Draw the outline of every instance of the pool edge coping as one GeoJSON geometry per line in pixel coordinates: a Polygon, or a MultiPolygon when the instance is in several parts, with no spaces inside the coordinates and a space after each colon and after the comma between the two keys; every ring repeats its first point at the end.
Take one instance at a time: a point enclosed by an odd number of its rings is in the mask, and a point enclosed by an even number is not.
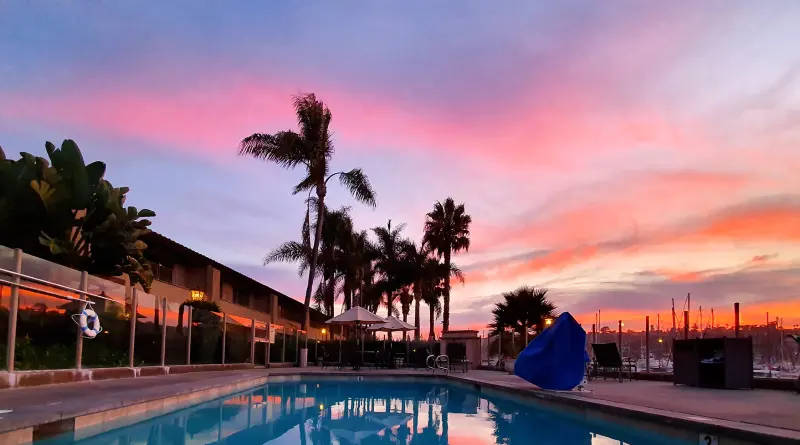
{"type": "Polygon", "coordinates": [[[60,422],[73,422],[72,429],[76,432],[123,418],[134,419],[131,424],[171,411],[185,408],[256,387],[277,380],[288,382],[317,377],[354,377],[388,379],[400,378],[427,379],[455,382],[476,387],[480,390],[487,389],[498,391],[510,396],[537,399],[582,409],[593,410],[614,416],[656,424],[667,425],[674,428],[725,436],[761,443],[800,443],[800,431],[759,424],[714,418],[600,399],[594,399],[575,394],[550,391],[534,388],[523,388],[500,382],[493,382],[471,378],[466,375],[440,374],[433,375],[425,373],[416,374],[400,373],[375,374],[364,372],[328,372],[278,373],[272,374],[267,371],[263,376],[248,375],[234,381],[209,385],[193,382],[167,396],[124,400],[116,404],[108,404],[83,410],[77,414],[55,413],[51,416],[36,416],[7,424],[0,423],[0,442],[11,445],[32,443],[34,430],[44,425],[60,422]]]}

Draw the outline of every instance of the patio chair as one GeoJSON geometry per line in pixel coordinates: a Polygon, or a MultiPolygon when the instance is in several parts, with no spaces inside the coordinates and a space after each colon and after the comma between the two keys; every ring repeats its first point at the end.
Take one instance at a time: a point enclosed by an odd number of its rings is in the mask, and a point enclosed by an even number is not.
{"type": "MultiPolygon", "coordinates": [[[[616,344],[617,343],[607,343],[591,344],[594,355],[594,360],[592,365],[592,369],[588,376],[589,381],[599,376],[601,371],[616,373],[619,381],[623,382],[623,372],[627,371],[629,380],[632,380],[632,376],[635,371],[636,367],[635,363],[628,359],[623,361],[616,344]]],[[[606,374],[602,377],[606,380],[606,374]]]]}

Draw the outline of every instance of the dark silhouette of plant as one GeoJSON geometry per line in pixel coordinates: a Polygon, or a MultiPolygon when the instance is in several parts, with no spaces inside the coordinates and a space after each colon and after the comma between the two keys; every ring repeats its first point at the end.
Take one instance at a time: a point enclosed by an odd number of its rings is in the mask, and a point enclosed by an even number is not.
{"type": "Polygon", "coordinates": [[[495,335],[504,332],[511,332],[516,333],[524,337],[526,346],[529,331],[533,330],[537,333],[544,329],[546,319],[553,318],[557,315],[555,305],[546,298],[547,289],[524,286],[513,291],[504,293],[500,302],[496,303],[492,311],[493,321],[489,325],[495,335]]]}
{"type": "Polygon", "coordinates": [[[65,140],[59,149],[49,142],[44,145],[51,161],[24,152],[18,161],[8,160],[0,147],[0,244],[12,248],[19,248],[29,254],[96,275],[105,276],[128,275],[132,285],[139,284],[148,292],[153,278],[151,266],[146,263],[144,253],[148,246],[139,238],[148,233],[151,222],[147,219],[156,215],[152,210],[124,206],[128,187],[114,188],[104,177],[106,165],[98,161],[86,165],[80,150],[73,140],[65,140]]]}
{"type": "Polygon", "coordinates": [[[317,218],[309,266],[309,274],[304,303],[305,313],[302,329],[307,329],[309,322],[309,312],[322,233],[328,181],[337,175],[340,182],[357,200],[373,207],[376,205],[376,195],[362,169],[356,169],[329,174],[330,162],[335,151],[332,136],[329,130],[332,115],[328,107],[313,94],[307,94],[294,97],[293,101],[298,123],[298,131],[282,131],[272,134],[255,133],[241,141],[238,154],[276,163],[280,166],[289,169],[301,166],[305,168],[305,177],[295,187],[292,193],[308,192],[315,191],[317,196],[317,218]]]}
{"type": "MultiPolygon", "coordinates": [[[[423,243],[430,246],[444,262],[448,271],[451,267],[451,255],[462,250],[468,251],[470,244],[470,226],[472,219],[465,211],[464,203],[456,205],[453,199],[448,197],[444,203],[438,202],[434,204],[434,209],[426,215],[423,243]]],[[[450,297],[450,274],[446,274],[443,293],[444,300],[443,313],[443,329],[446,333],[449,329],[450,297]]]]}

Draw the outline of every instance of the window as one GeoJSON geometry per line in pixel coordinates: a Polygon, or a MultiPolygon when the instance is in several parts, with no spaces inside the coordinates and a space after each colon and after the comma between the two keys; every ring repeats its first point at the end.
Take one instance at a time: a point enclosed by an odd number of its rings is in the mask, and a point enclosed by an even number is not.
{"type": "Polygon", "coordinates": [[[173,282],[173,270],[160,264],[156,263],[151,263],[151,265],[155,279],[164,282],[172,284],[173,282]]]}
{"type": "Polygon", "coordinates": [[[242,306],[249,307],[249,292],[244,291],[236,289],[234,289],[233,294],[233,303],[237,304],[242,306]]]}

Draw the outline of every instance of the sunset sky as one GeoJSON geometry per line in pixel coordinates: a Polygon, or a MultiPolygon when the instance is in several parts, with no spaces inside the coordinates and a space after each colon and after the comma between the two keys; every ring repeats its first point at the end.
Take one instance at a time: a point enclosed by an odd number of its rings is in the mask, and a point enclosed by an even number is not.
{"type": "Polygon", "coordinates": [[[763,323],[768,311],[789,326],[800,323],[800,32],[800,1],[609,2],[573,1],[532,2],[440,1],[255,1],[238,3],[195,1],[148,2],[119,0],[100,2],[0,2],[0,144],[10,156],[22,151],[44,155],[44,142],[75,138],[88,160],[105,160],[112,184],[131,186],[130,204],[155,209],[154,230],[301,300],[305,286],[292,264],[261,265],[263,255],[282,241],[299,238],[304,197],[290,194],[303,173],[236,156],[237,142],[251,133],[295,128],[291,95],[314,91],[332,109],[336,148],[334,170],[363,167],[379,194],[377,210],[360,205],[338,187],[329,193],[330,206],[349,205],[359,228],[407,222],[406,235],[419,240],[426,212],[450,195],[473,216],[471,250],[453,259],[466,273],[467,283],[452,290],[452,327],[484,328],[499,294],[524,284],[548,287],[557,306],[590,325],[598,308],[609,326],[619,317],[635,330],[644,327],[644,315],[668,317],[672,297],[681,310],[686,293],[692,292],[692,307],[715,308],[718,323],[731,322],[733,301],[742,302],[743,323],[763,323]]]}

